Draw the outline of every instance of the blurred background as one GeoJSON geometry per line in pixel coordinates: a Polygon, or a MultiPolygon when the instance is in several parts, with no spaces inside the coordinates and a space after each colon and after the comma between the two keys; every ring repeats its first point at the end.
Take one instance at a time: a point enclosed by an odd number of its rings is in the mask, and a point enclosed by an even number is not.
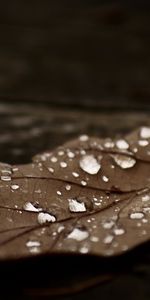
{"type": "Polygon", "coordinates": [[[150,2],[143,0],[122,0],[118,1],[110,0],[45,0],[41,1],[37,0],[23,1],[16,0],[10,1],[7,0],[0,4],[0,99],[4,100],[35,101],[46,101],[54,105],[69,105],[87,107],[91,107],[98,106],[108,108],[133,107],[141,109],[149,106],[150,88],[150,2]]]}
{"type": "Polygon", "coordinates": [[[134,1],[122,0],[118,1],[86,0],[34,0],[26,1],[17,0],[7,1],[0,4],[0,142],[0,160],[12,163],[25,163],[31,160],[33,155],[46,149],[52,148],[82,133],[103,136],[121,134],[142,125],[149,125],[150,97],[150,2],[144,0],[134,1]]]}

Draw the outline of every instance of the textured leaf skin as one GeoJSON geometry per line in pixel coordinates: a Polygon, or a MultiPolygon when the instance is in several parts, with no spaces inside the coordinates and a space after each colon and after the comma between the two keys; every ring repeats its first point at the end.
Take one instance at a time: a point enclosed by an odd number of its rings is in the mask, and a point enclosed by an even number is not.
{"type": "Polygon", "coordinates": [[[83,254],[90,254],[98,256],[114,256],[119,255],[149,240],[150,236],[150,139],[147,127],[147,138],[141,136],[143,128],[139,129],[120,139],[113,140],[82,136],[55,149],[35,156],[31,164],[14,166],[0,163],[0,172],[1,177],[0,186],[0,260],[24,258],[42,254],[68,253],[83,254]],[[84,164],[80,162],[86,158],[84,164]]]}

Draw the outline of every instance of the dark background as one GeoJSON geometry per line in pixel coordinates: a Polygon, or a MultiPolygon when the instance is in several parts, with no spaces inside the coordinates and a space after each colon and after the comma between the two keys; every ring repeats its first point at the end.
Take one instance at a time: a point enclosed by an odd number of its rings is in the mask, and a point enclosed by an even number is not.
{"type": "Polygon", "coordinates": [[[89,107],[98,105],[105,107],[111,106],[116,107],[130,107],[138,109],[149,106],[150,88],[150,5],[149,1],[142,0],[137,1],[79,0],[45,0],[41,1],[37,0],[23,1],[16,0],[12,1],[7,0],[0,4],[0,98],[5,100],[43,101],[47,101],[54,104],[77,105],[89,107]]]}
{"type": "MultiPolygon", "coordinates": [[[[33,155],[44,150],[53,148],[69,139],[83,133],[102,136],[111,136],[123,134],[141,125],[150,125],[149,113],[150,109],[150,1],[135,1],[65,0],[21,1],[17,0],[0,2],[0,161],[19,164],[29,162],[33,155]]],[[[107,266],[110,273],[119,268],[119,274],[113,276],[113,280],[73,296],[69,295],[55,298],[66,300],[102,299],[121,300],[129,299],[136,300],[150,300],[150,266],[149,245],[139,251],[133,263],[132,262],[134,255],[124,258],[121,262],[107,266]]],[[[92,262],[81,270],[81,266],[78,260],[76,270],[72,270],[67,275],[67,269],[64,265],[65,272],[61,271],[55,259],[54,267],[59,275],[55,282],[55,288],[58,279],[58,289],[62,285],[67,286],[69,279],[74,284],[79,280],[91,279],[98,274],[99,269],[102,273],[101,261],[97,261],[94,267],[92,262]]],[[[27,287],[27,280],[31,267],[31,262],[26,267],[26,272],[23,276],[23,266],[19,270],[14,266],[11,271],[16,270],[16,277],[11,275],[9,285],[13,277],[14,283],[20,278],[24,291],[27,287]]],[[[48,281],[47,275],[51,269],[51,260],[48,266],[46,260],[45,272],[42,273],[42,278],[46,277],[48,281]]],[[[7,277],[10,271],[10,265],[3,265],[7,277]]],[[[14,297],[12,290],[5,287],[4,295],[7,289],[14,297]]],[[[20,295],[19,299],[27,299],[26,295],[20,295]]],[[[37,300],[38,290],[35,296],[30,298],[37,300]]],[[[36,283],[36,276],[33,282],[36,283]]]]}

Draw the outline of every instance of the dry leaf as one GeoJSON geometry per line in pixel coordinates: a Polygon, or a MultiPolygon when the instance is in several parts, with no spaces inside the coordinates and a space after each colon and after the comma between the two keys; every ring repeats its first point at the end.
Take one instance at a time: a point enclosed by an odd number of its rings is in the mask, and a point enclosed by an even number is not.
{"type": "Polygon", "coordinates": [[[101,256],[112,256],[121,254],[149,240],[150,234],[150,128],[143,127],[122,138],[113,140],[109,138],[101,139],[84,135],[75,140],[71,141],[51,152],[48,151],[34,157],[32,164],[13,166],[0,163],[0,169],[1,178],[0,187],[0,260],[28,257],[33,255],[59,253],[91,254],[101,256]]]}

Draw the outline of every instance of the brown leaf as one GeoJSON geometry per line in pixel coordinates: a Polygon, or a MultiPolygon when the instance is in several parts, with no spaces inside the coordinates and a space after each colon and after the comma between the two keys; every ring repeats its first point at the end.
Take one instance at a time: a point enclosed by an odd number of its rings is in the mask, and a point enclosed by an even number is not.
{"type": "Polygon", "coordinates": [[[75,140],[71,141],[51,152],[47,151],[34,157],[32,164],[13,166],[0,163],[0,169],[1,178],[0,187],[0,260],[27,257],[40,254],[64,253],[91,254],[101,256],[112,256],[121,254],[149,240],[150,236],[150,168],[150,128],[143,127],[123,138],[118,138],[114,140],[82,136],[75,140]]]}

